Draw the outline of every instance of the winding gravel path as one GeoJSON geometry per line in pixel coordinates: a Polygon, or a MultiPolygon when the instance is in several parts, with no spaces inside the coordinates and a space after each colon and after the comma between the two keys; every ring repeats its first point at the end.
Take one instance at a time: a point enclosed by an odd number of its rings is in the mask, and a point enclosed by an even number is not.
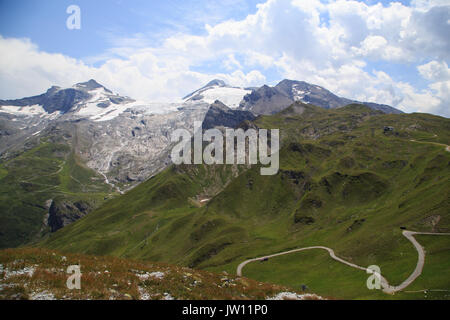
{"type": "MultiPolygon", "coordinates": [[[[414,246],[418,253],[418,261],[415,269],[411,274],[404,282],[397,286],[391,286],[388,282],[382,275],[375,272],[375,274],[379,276],[384,293],[393,294],[404,289],[412,283],[415,279],[421,275],[425,260],[425,252],[423,248],[414,237],[414,235],[450,235],[450,233],[437,233],[417,232],[404,230],[402,233],[414,246]]],[[[270,258],[297,252],[314,249],[321,249],[326,250],[333,259],[351,267],[365,271],[368,273],[374,273],[371,269],[359,266],[336,256],[333,249],[322,246],[311,246],[287,251],[266,256],[247,260],[238,265],[236,272],[238,276],[242,276],[242,270],[246,264],[257,261],[259,261],[270,258]]]]}
{"type": "Polygon", "coordinates": [[[410,141],[418,143],[429,144],[437,145],[445,147],[445,151],[450,152],[450,146],[445,144],[433,142],[423,141],[419,141],[412,139],[410,139],[410,141]]]}

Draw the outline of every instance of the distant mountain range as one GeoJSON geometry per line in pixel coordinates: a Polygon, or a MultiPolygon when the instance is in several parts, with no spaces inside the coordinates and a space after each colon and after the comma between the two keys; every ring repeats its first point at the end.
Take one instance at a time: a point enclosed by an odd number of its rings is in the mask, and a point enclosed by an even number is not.
{"type": "Polygon", "coordinates": [[[276,113],[286,108],[297,101],[318,106],[327,109],[332,109],[342,107],[354,103],[363,104],[375,110],[379,110],[385,113],[399,114],[403,112],[388,105],[379,104],[370,102],[361,102],[337,96],[325,88],[302,81],[289,80],[285,79],[273,87],[265,85],[258,88],[241,88],[228,86],[224,81],[216,79],[210,82],[205,86],[184,97],[184,101],[203,101],[209,103],[219,100],[231,108],[238,108],[242,110],[250,111],[255,114],[263,114],[267,115],[276,113]]]}
{"type": "MultiPolygon", "coordinates": [[[[302,81],[284,80],[273,87],[265,85],[258,88],[242,88],[229,86],[224,81],[216,79],[183,98],[183,103],[204,103],[211,104],[218,100],[230,108],[250,111],[255,114],[273,114],[286,108],[294,102],[298,101],[328,109],[338,108],[353,103],[363,104],[375,110],[379,110],[385,113],[402,113],[401,111],[390,106],[368,102],[360,102],[337,96],[325,88],[302,81]]],[[[142,105],[147,112],[162,113],[175,110],[174,104],[159,105],[152,109],[152,103],[139,102],[128,97],[119,96],[92,79],[86,82],[76,84],[70,88],[64,88],[53,86],[41,95],[12,100],[0,100],[0,112],[26,115],[31,113],[36,114],[70,113],[81,116],[89,116],[91,120],[102,121],[110,120],[122,112],[131,108],[135,109],[142,105]]]]}
{"type": "MultiPolygon", "coordinates": [[[[170,165],[171,133],[181,127],[192,131],[194,121],[203,121],[203,128],[224,127],[236,127],[244,121],[253,121],[260,115],[268,115],[276,113],[296,102],[310,103],[328,109],[338,108],[353,101],[336,96],[324,88],[298,81],[284,80],[274,87],[247,88],[231,87],[221,80],[213,80],[203,87],[184,97],[182,102],[166,103],[144,102],[116,94],[92,79],[66,88],[54,86],[41,95],[12,100],[0,100],[0,175],[9,184],[3,184],[4,207],[0,208],[4,229],[0,231],[0,247],[22,244],[33,239],[46,230],[55,231],[87,214],[111,196],[124,192],[153,176],[170,165]],[[25,171],[24,167],[33,168],[32,172],[25,171]],[[44,151],[46,161],[41,159],[44,151]],[[23,221],[32,221],[31,225],[23,221]],[[22,205],[28,203],[29,207],[22,205]]],[[[366,103],[369,108],[389,113],[401,113],[392,107],[366,103]]]]}

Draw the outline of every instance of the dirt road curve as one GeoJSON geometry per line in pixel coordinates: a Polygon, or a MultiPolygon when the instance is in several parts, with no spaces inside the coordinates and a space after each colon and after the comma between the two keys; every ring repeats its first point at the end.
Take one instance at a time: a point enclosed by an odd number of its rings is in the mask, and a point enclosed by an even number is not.
{"type": "MultiPolygon", "coordinates": [[[[450,235],[450,233],[431,233],[410,231],[404,230],[403,234],[415,247],[418,253],[418,261],[415,269],[413,272],[404,282],[397,286],[391,286],[385,278],[380,273],[379,277],[381,281],[381,285],[385,293],[393,294],[404,289],[412,283],[415,279],[421,275],[425,260],[425,252],[423,248],[413,236],[417,234],[430,235],[450,235]]],[[[238,276],[242,276],[242,270],[246,264],[257,261],[287,254],[314,249],[322,249],[327,251],[333,259],[354,268],[365,271],[369,273],[373,273],[373,271],[342,259],[336,256],[332,248],[321,246],[311,246],[287,251],[266,256],[247,260],[238,265],[236,272],[238,276]]]]}
{"type": "Polygon", "coordinates": [[[450,152],[450,146],[445,144],[433,142],[419,141],[413,140],[415,139],[410,139],[410,141],[419,143],[430,144],[436,145],[443,146],[445,147],[445,151],[450,152]]]}

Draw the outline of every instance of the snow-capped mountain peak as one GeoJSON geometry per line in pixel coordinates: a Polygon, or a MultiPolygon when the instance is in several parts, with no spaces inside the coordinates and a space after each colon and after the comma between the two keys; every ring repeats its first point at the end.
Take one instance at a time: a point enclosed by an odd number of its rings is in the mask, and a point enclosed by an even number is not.
{"type": "Polygon", "coordinates": [[[78,83],[68,88],[62,88],[58,86],[53,86],[44,93],[40,95],[14,100],[0,100],[0,112],[24,116],[35,116],[46,117],[51,114],[54,115],[61,115],[65,114],[75,117],[87,117],[96,121],[109,120],[118,115],[136,103],[133,99],[115,94],[111,91],[96,81],[92,79],[86,82],[78,83]]]}
{"type": "Polygon", "coordinates": [[[222,80],[214,79],[207,84],[203,87],[184,97],[182,101],[188,103],[193,102],[197,103],[202,102],[209,104],[211,104],[218,100],[220,101],[230,108],[234,109],[238,107],[241,101],[245,95],[251,93],[251,90],[239,87],[233,87],[228,85],[222,80]]]}

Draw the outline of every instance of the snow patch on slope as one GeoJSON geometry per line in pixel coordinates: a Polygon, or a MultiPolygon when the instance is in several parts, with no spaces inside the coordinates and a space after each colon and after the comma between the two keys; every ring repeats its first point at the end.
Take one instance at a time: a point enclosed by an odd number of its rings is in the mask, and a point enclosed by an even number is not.
{"type": "Polygon", "coordinates": [[[109,99],[112,96],[103,87],[89,91],[93,96],[87,101],[81,104],[79,109],[74,115],[89,117],[92,120],[98,122],[111,120],[117,117],[124,112],[128,110],[140,114],[162,114],[178,110],[181,104],[173,103],[160,103],[156,102],[148,103],[140,101],[132,101],[119,104],[111,103],[109,99]],[[102,104],[108,105],[106,107],[100,106],[102,104]]]}
{"type": "Polygon", "coordinates": [[[296,101],[305,102],[304,97],[312,92],[308,91],[305,91],[298,88],[299,87],[298,85],[294,85],[292,88],[292,94],[295,102],[296,101]]]}
{"type": "Polygon", "coordinates": [[[91,90],[89,92],[92,96],[89,100],[84,103],[82,103],[80,108],[76,113],[77,115],[84,116],[96,116],[104,112],[105,108],[97,106],[101,103],[107,103],[109,102],[109,98],[107,97],[106,92],[103,87],[97,89],[91,90]]]}
{"type": "Polygon", "coordinates": [[[16,115],[29,116],[35,116],[46,115],[47,113],[43,108],[41,105],[33,105],[31,106],[0,106],[0,112],[2,112],[16,115]]]}
{"type": "Polygon", "coordinates": [[[132,103],[121,104],[117,105],[113,104],[106,108],[99,108],[102,110],[96,110],[96,113],[91,115],[90,119],[98,122],[112,120],[118,116],[122,113],[128,110],[135,113],[139,115],[160,114],[176,111],[180,105],[171,103],[146,103],[137,101],[132,103]]]}
{"type": "Polygon", "coordinates": [[[251,93],[251,90],[240,88],[219,86],[215,85],[207,88],[199,92],[198,91],[184,99],[185,102],[204,102],[209,104],[213,103],[217,100],[219,100],[230,108],[234,109],[237,108],[245,95],[251,93]]]}
{"type": "MultiPolygon", "coordinates": [[[[0,106],[0,113],[5,113],[13,115],[19,117],[40,117],[41,119],[45,119],[52,120],[57,118],[62,112],[56,111],[50,114],[45,111],[41,105],[28,105],[26,106],[0,106]]],[[[17,119],[12,119],[12,121],[17,121],[17,119]]]]}

